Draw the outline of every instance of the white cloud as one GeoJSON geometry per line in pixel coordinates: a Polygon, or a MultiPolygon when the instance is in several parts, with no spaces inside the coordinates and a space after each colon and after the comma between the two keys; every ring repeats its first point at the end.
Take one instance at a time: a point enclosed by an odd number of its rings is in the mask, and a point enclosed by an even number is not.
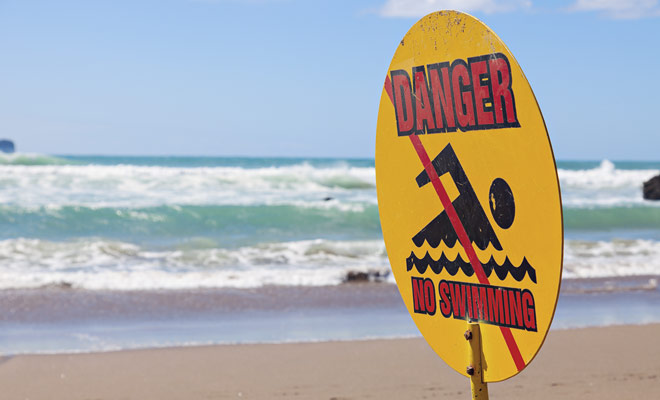
{"type": "Polygon", "coordinates": [[[435,11],[446,10],[456,10],[466,12],[479,12],[490,13],[511,11],[522,8],[527,8],[531,7],[531,0],[388,0],[380,10],[380,15],[388,17],[420,17],[435,11]]]}
{"type": "Polygon", "coordinates": [[[592,11],[599,12],[606,17],[618,19],[635,19],[649,17],[655,17],[660,16],[660,6],[657,0],[577,0],[574,5],[569,8],[570,11],[592,11]]]}

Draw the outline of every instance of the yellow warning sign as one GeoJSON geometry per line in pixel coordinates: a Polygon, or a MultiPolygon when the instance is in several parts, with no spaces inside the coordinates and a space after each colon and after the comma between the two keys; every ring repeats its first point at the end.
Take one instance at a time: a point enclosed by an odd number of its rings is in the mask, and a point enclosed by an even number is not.
{"type": "Polygon", "coordinates": [[[448,11],[430,14],[418,21],[400,42],[387,73],[379,109],[376,145],[376,169],[378,200],[383,234],[392,269],[402,297],[416,325],[434,350],[455,370],[466,376],[467,345],[463,336],[467,321],[478,321],[481,327],[484,382],[504,380],[520,372],[534,357],[543,343],[553,318],[560,285],[563,250],[563,231],[560,193],[554,158],[544,121],[533,93],[520,67],[504,43],[483,22],[463,13],[448,11]]]}

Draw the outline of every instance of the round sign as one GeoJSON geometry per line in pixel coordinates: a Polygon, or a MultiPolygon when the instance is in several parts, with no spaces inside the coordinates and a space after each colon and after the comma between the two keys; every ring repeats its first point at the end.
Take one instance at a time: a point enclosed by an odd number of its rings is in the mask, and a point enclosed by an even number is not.
{"type": "Polygon", "coordinates": [[[389,68],[380,102],[376,144],[376,170],[379,211],[386,248],[400,293],[415,323],[430,345],[453,369],[466,376],[468,344],[463,336],[469,321],[478,321],[481,326],[484,382],[504,380],[520,372],[534,357],[543,343],[554,315],[560,285],[563,251],[562,209],[555,163],[545,124],[534,95],[520,67],[504,43],[485,24],[470,16],[454,10],[429,14],[416,23],[400,42],[389,68]]]}

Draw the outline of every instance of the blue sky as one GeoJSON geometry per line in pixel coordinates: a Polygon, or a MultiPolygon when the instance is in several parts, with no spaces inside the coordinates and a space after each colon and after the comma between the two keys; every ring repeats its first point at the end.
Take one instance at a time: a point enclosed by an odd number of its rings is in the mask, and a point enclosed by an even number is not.
{"type": "Polygon", "coordinates": [[[522,67],[540,103],[558,159],[657,160],[660,156],[660,51],[660,7],[655,0],[575,0],[556,2],[501,0],[376,0],[360,1],[246,0],[62,1],[0,0],[0,136],[14,139],[20,151],[55,154],[210,155],[373,157],[377,114],[384,76],[399,40],[422,15],[437,9],[458,9],[473,14],[492,28],[506,43],[522,67]]]}

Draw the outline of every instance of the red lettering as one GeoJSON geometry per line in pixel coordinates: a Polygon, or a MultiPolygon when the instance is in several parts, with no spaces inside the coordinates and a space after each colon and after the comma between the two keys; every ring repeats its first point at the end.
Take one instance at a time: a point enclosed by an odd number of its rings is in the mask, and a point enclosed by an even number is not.
{"type": "Polygon", "coordinates": [[[451,306],[451,301],[449,298],[449,294],[450,290],[449,285],[444,279],[439,284],[438,291],[440,295],[440,308],[441,312],[444,317],[449,317],[452,311],[451,306]]]}
{"type": "Polygon", "coordinates": [[[474,314],[472,305],[471,293],[470,286],[468,285],[462,285],[463,287],[463,291],[466,296],[467,310],[467,319],[473,318],[474,314]]]}
{"type": "Polygon", "coordinates": [[[430,299],[437,298],[431,279],[413,278],[413,280],[418,279],[421,286],[415,289],[424,293],[413,295],[419,297],[423,296],[425,313],[433,315],[438,307],[445,318],[453,317],[454,319],[477,320],[485,323],[537,332],[537,325],[534,296],[530,290],[450,281],[441,280],[437,288],[440,299],[439,303],[431,304],[430,299]]]}
{"type": "Polygon", "coordinates": [[[393,88],[393,95],[397,122],[398,136],[406,136],[411,134],[414,128],[415,117],[414,112],[413,98],[411,92],[411,84],[409,76],[407,72],[403,70],[398,70],[394,71],[391,71],[391,80],[393,88]]]}
{"type": "Polygon", "coordinates": [[[474,101],[476,109],[477,119],[478,124],[488,126],[493,124],[493,115],[492,111],[485,111],[484,104],[486,101],[490,101],[489,94],[489,87],[486,85],[482,85],[482,77],[488,76],[488,71],[486,61],[482,60],[483,61],[471,62],[470,67],[473,87],[474,89],[474,101]]]}
{"type": "Polygon", "coordinates": [[[434,315],[436,311],[436,301],[435,288],[432,279],[427,279],[411,277],[413,297],[413,306],[415,313],[434,315]]]}
{"type": "Polygon", "coordinates": [[[511,80],[510,69],[508,61],[502,54],[499,57],[490,59],[489,63],[490,69],[490,80],[492,89],[493,101],[493,107],[495,114],[495,119],[497,124],[503,124],[506,118],[506,122],[514,126],[519,126],[515,110],[514,96],[511,87],[511,80]]]}
{"type": "Polygon", "coordinates": [[[426,311],[425,307],[424,294],[423,280],[419,278],[414,278],[413,276],[412,281],[413,299],[414,311],[418,313],[425,313],[426,311]]]}
{"type": "Polygon", "coordinates": [[[479,287],[477,286],[471,286],[472,302],[472,311],[471,318],[474,319],[479,319],[479,320],[483,319],[482,316],[483,313],[480,304],[481,303],[479,297],[479,287]]]}
{"type": "Polygon", "coordinates": [[[424,66],[414,67],[413,71],[416,102],[416,130],[415,134],[425,134],[429,130],[435,130],[435,123],[429,98],[427,78],[424,66]]]}
{"type": "Polygon", "coordinates": [[[481,315],[481,319],[488,321],[490,320],[489,313],[487,305],[487,287],[485,286],[480,286],[479,289],[479,300],[480,306],[479,310],[481,315]]]}
{"type": "Polygon", "coordinates": [[[502,290],[490,287],[488,290],[488,304],[489,306],[490,320],[498,325],[504,321],[503,314],[502,294],[502,290]]]}
{"type": "Polygon", "coordinates": [[[445,127],[447,131],[454,131],[456,126],[454,115],[453,103],[450,84],[448,63],[442,64],[433,64],[428,66],[428,72],[431,85],[431,90],[435,116],[436,125],[439,130],[445,127]],[[442,81],[440,78],[440,72],[442,75],[442,81]]]}
{"type": "Polygon", "coordinates": [[[520,127],[517,118],[514,93],[512,89],[512,74],[509,62],[503,53],[494,53],[466,59],[456,59],[452,63],[444,62],[412,67],[412,74],[401,69],[390,71],[391,92],[387,90],[394,104],[398,136],[418,135],[443,132],[454,132],[457,128],[463,131],[520,127]]]}
{"type": "Polygon", "coordinates": [[[502,291],[504,310],[504,316],[505,316],[504,320],[500,319],[501,323],[503,320],[506,325],[510,325],[509,303],[508,300],[508,293],[507,289],[502,291]]]}
{"type": "Polygon", "coordinates": [[[425,300],[426,312],[430,315],[434,315],[436,311],[436,303],[435,288],[433,283],[431,279],[424,279],[424,288],[425,300]]]}
{"type": "Polygon", "coordinates": [[[456,103],[456,114],[459,127],[464,128],[475,125],[473,98],[472,92],[469,90],[470,86],[470,77],[465,63],[461,60],[456,60],[452,66],[452,81],[453,97],[456,103]]]}
{"type": "Polygon", "coordinates": [[[451,295],[453,306],[453,313],[455,318],[464,318],[466,311],[466,295],[465,290],[461,290],[461,285],[457,283],[452,283],[450,287],[451,295]]]}
{"type": "Polygon", "coordinates": [[[532,294],[529,290],[525,290],[522,294],[522,301],[524,312],[524,324],[526,329],[532,331],[536,331],[537,329],[536,325],[535,310],[534,299],[532,294]]]}
{"type": "Polygon", "coordinates": [[[509,307],[511,315],[511,325],[518,327],[523,327],[522,312],[521,295],[520,291],[516,290],[515,292],[509,292],[509,307]]]}

